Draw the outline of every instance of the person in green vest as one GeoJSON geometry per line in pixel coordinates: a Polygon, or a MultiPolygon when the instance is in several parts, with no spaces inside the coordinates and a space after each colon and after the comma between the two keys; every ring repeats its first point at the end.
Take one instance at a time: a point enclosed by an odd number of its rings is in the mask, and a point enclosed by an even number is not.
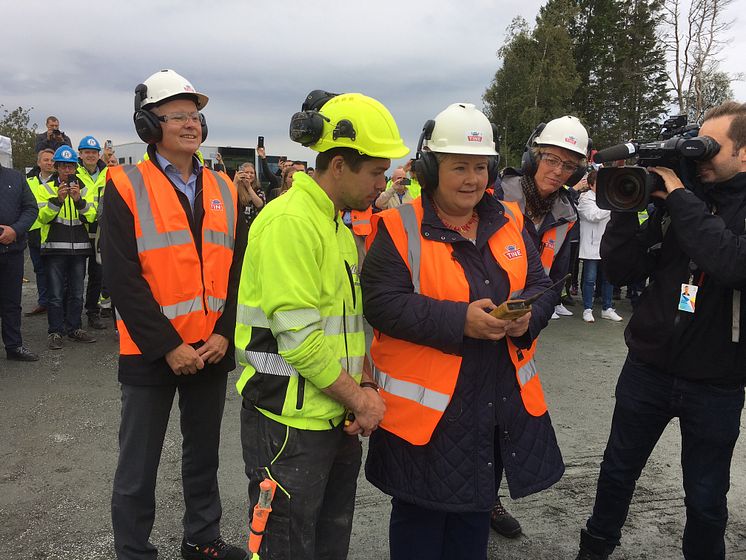
{"type": "Polygon", "coordinates": [[[359,273],[358,254],[351,230],[341,221],[341,209],[365,211],[385,184],[385,174],[392,160],[408,154],[391,113],[379,101],[358,93],[336,95],[318,91],[309,95],[303,109],[291,121],[291,138],[317,152],[314,178],[299,170],[293,175],[293,188],[269,203],[252,224],[240,282],[235,340],[237,358],[243,370],[236,386],[243,399],[241,414],[241,437],[252,511],[259,497],[259,484],[268,477],[278,484],[260,554],[275,559],[347,558],[358,475],[361,463],[361,444],[357,435],[368,436],[382,419],[385,408],[367,362],[359,273]]]}

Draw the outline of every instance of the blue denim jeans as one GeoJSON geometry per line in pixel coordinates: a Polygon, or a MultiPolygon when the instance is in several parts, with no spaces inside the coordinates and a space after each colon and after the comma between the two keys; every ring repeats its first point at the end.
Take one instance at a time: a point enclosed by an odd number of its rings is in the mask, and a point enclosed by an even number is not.
{"type": "Polygon", "coordinates": [[[602,461],[593,513],[587,524],[588,529],[593,535],[604,538],[611,547],[618,545],[637,480],[660,436],[672,418],[679,417],[682,444],[681,459],[686,512],[682,549],[685,560],[716,560],[725,558],[724,535],[728,517],[727,502],[732,454],[739,434],[741,412],[744,405],[744,385],[736,383],[729,387],[695,383],[670,376],[628,355],[617,384],[616,401],[609,438],[602,461]]]}
{"type": "MultiPolygon", "coordinates": [[[[584,309],[593,309],[594,290],[596,285],[600,260],[587,259],[583,259],[583,272],[582,295],[584,305],[584,309]]],[[[604,274],[600,274],[602,278],[601,283],[602,307],[603,311],[612,307],[612,300],[613,286],[606,278],[604,274]]]]}
{"type": "Polygon", "coordinates": [[[67,334],[82,327],[81,316],[83,305],[83,294],[86,259],[86,255],[43,255],[44,262],[48,276],[48,333],[67,334]]]}

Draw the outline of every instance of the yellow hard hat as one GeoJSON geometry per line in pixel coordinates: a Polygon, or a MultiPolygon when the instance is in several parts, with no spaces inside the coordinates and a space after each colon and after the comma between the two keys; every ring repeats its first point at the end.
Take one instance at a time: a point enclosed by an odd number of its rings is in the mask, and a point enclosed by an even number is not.
{"type": "Polygon", "coordinates": [[[396,159],[404,157],[410,151],[401,138],[396,122],[386,107],[377,100],[359,93],[348,93],[338,95],[326,101],[319,111],[324,122],[320,137],[317,141],[309,146],[314,151],[323,152],[336,147],[353,148],[362,154],[378,158],[396,159]]]}

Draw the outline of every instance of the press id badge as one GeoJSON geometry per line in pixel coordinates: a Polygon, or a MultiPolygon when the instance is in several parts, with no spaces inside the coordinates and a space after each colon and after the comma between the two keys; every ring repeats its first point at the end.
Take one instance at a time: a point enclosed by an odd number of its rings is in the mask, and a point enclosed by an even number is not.
{"type": "Polygon", "coordinates": [[[678,309],[685,312],[694,313],[696,304],[696,295],[698,290],[698,286],[690,284],[682,284],[681,287],[680,299],[678,309]]]}

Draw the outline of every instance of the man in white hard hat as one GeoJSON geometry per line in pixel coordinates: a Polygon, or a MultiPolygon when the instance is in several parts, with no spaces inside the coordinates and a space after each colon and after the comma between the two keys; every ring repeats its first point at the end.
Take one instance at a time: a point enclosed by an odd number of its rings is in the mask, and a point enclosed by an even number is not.
{"type": "Polygon", "coordinates": [[[104,194],[105,211],[100,223],[104,280],[116,308],[120,340],[119,377],[122,394],[122,414],[119,434],[120,454],[113,487],[112,516],[116,557],[121,560],[155,559],[158,551],[149,540],[155,514],[155,491],[157,471],[174,396],[178,390],[182,444],[182,479],[185,507],[180,555],[187,560],[225,559],[244,560],[246,552],[226,543],[220,535],[221,505],[217,479],[219,442],[228,372],[236,367],[230,340],[236,317],[236,297],[242,250],[240,241],[247,237],[238,219],[236,188],[225,174],[206,169],[195,154],[207,135],[205,117],[199,112],[209,100],[174,70],[164,70],[153,75],[136,87],[134,123],[139,137],[148,144],[148,158],[136,165],[111,167],[104,194]]]}
{"type": "MultiPolygon", "coordinates": [[[[576,233],[577,211],[566,188],[574,186],[585,174],[589,137],[585,128],[575,116],[564,116],[537,126],[527,141],[520,169],[507,168],[503,173],[501,185],[496,194],[505,200],[518,202],[526,217],[526,227],[540,256],[544,270],[553,283],[557,283],[568,273],[570,265],[570,239],[576,233]]],[[[520,525],[502,505],[498,496],[490,524],[499,533],[508,537],[515,537],[521,533],[520,525]]],[[[553,319],[558,319],[560,315],[573,315],[558,300],[565,283],[556,286],[557,298],[553,319]]],[[[502,472],[496,472],[499,479],[502,472]]]]}

